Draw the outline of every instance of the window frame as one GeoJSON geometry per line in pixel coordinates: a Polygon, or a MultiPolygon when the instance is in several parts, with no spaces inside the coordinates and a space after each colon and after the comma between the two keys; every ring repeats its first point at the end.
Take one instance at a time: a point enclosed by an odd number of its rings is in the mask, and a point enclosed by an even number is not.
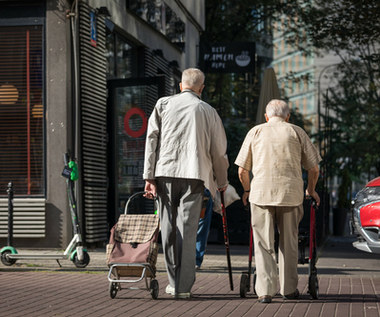
{"type": "MultiPolygon", "coordinates": [[[[14,196],[20,198],[46,198],[47,190],[46,155],[47,148],[46,139],[46,69],[46,21],[45,17],[40,16],[38,17],[30,17],[16,18],[18,17],[2,18],[0,16],[0,27],[11,27],[34,26],[41,26],[41,51],[42,55],[41,58],[42,64],[41,75],[42,73],[41,80],[42,87],[41,98],[43,107],[42,130],[42,170],[41,168],[42,175],[41,179],[43,183],[41,187],[41,193],[36,194],[32,194],[24,193],[20,194],[17,192],[17,188],[15,189],[14,196]]],[[[8,194],[4,191],[4,193],[0,192],[0,199],[8,194]]],[[[17,10],[22,10],[27,8],[23,6],[17,6],[17,10]]],[[[40,12],[44,11],[44,6],[39,6],[40,12]]]]}

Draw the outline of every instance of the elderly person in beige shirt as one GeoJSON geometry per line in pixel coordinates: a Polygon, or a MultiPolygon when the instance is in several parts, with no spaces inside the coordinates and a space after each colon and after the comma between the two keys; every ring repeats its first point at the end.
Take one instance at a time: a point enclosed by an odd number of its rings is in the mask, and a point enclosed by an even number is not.
{"type": "Polygon", "coordinates": [[[294,299],[299,297],[297,268],[298,260],[298,227],[303,215],[303,205],[304,191],[302,175],[302,167],[308,172],[308,185],[306,191],[306,196],[312,196],[319,205],[320,199],[315,189],[319,174],[318,164],[321,160],[320,155],[303,129],[288,122],[290,115],[289,108],[286,102],[274,99],[267,104],[265,116],[267,123],[256,126],[249,131],[243,143],[235,162],[239,166],[238,171],[239,177],[244,189],[242,200],[246,206],[248,197],[251,208],[251,222],[253,231],[255,260],[257,277],[255,289],[261,303],[270,303],[277,292],[277,282],[278,276],[274,245],[274,238],[275,222],[279,231],[279,272],[280,292],[285,299],[294,299]],[[250,171],[254,177],[250,182],[250,171]]]}
{"type": "Polygon", "coordinates": [[[215,109],[200,99],[201,93],[204,87],[204,74],[199,69],[191,68],[183,71],[180,87],[181,93],[176,95],[159,99],[149,119],[146,141],[144,169],[143,177],[146,181],[145,190],[147,196],[157,196],[159,201],[159,213],[160,217],[162,242],[169,284],[166,288],[166,292],[178,298],[191,298],[191,289],[195,280],[196,238],[205,187],[213,194],[218,190],[224,192],[228,185],[227,170],[229,165],[226,153],[227,145],[226,136],[222,122],[215,109]]]}

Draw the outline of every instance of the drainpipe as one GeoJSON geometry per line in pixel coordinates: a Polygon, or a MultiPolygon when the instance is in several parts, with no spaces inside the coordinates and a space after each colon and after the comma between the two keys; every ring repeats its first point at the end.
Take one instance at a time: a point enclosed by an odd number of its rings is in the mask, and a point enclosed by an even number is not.
{"type": "Polygon", "coordinates": [[[71,7],[71,11],[67,15],[68,18],[70,18],[71,32],[72,47],[73,55],[73,84],[72,86],[74,91],[73,98],[73,113],[74,111],[73,119],[74,117],[73,130],[72,147],[71,158],[76,160],[77,162],[79,173],[79,178],[75,187],[75,193],[77,205],[78,215],[80,219],[81,232],[84,232],[83,224],[82,201],[80,193],[81,193],[80,189],[82,184],[81,179],[82,172],[81,174],[82,167],[80,153],[80,96],[79,92],[80,88],[79,67],[79,51],[78,47],[79,35],[79,0],[74,0],[71,7]]]}

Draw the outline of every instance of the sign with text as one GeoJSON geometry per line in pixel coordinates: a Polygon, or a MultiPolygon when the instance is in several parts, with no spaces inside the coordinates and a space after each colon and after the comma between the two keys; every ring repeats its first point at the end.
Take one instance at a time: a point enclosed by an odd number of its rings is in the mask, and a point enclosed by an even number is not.
{"type": "Polygon", "coordinates": [[[95,47],[97,46],[97,34],[96,17],[95,12],[91,11],[90,14],[90,31],[91,45],[95,47]]]}
{"type": "Polygon", "coordinates": [[[200,61],[199,59],[200,68],[206,73],[255,73],[255,42],[232,42],[230,43],[215,43],[211,44],[207,43],[201,43],[200,48],[200,61]]]}

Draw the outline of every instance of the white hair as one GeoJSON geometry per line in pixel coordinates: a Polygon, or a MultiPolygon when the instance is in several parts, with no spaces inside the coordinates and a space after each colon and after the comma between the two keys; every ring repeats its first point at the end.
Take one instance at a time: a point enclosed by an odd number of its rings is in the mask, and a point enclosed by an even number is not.
{"type": "Polygon", "coordinates": [[[205,77],[204,73],[200,70],[196,68],[188,68],[183,71],[182,76],[182,80],[181,78],[182,85],[188,88],[200,88],[204,83],[205,77]]]}
{"type": "Polygon", "coordinates": [[[285,119],[289,114],[290,112],[288,104],[285,101],[277,99],[273,99],[267,104],[266,109],[266,114],[268,117],[269,118],[277,116],[277,117],[281,117],[285,119]]]}

